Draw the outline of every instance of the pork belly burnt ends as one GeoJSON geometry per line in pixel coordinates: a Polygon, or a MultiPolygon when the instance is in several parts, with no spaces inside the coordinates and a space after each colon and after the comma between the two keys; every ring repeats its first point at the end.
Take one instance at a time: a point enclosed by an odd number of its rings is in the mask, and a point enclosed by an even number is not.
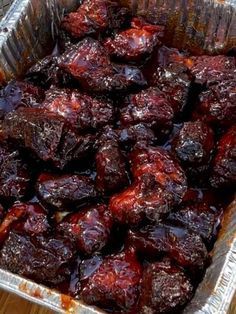
{"type": "Polygon", "coordinates": [[[151,314],[168,313],[180,313],[192,297],[210,262],[211,251],[217,237],[224,211],[233,196],[236,176],[235,81],[235,56],[192,56],[187,52],[165,46],[162,26],[149,24],[144,18],[137,17],[113,0],[84,0],[75,12],[67,14],[62,22],[56,50],[31,68],[24,79],[11,82],[0,89],[0,267],[49,286],[91,305],[95,305],[110,313],[151,314]]]}

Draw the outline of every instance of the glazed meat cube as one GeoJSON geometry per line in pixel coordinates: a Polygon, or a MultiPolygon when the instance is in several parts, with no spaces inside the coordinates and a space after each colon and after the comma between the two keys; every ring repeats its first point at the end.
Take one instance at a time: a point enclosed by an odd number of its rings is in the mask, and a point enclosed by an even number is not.
{"type": "Polygon", "coordinates": [[[145,86],[146,82],[141,72],[137,67],[133,67],[126,65],[116,65],[111,62],[107,53],[103,46],[97,41],[91,38],[87,38],[73,46],[64,53],[61,58],[60,67],[77,79],[81,86],[86,90],[90,92],[100,92],[126,89],[132,86],[145,86]]]}
{"type": "Polygon", "coordinates": [[[120,121],[123,126],[128,126],[140,123],[144,123],[146,124],[155,130],[164,133],[168,132],[171,128],[173,123],[174,113],[169,100],[164,93],[163,93],[157,88],[150,88],[137,94],[132,95],[128,96],[127,101],[127,106],[122,108],[120,114],[120,121]]]}
{"type": "Polygon", "coordinates": [[[181,202],[182,198],[187,190],[187,186],[185,174],[179,166],[163,148],[152,148],[135,149],[131,154],[132,168],[132,173],[135,180],[134,184],[119,194],[112,197],[109,204],[109,208],[115,219],[124,224],[138,224],[144,219],[158,221],[160,217],[169,212],[173,206],[181,202]]]}
{"type": "Polygon", "coordinates": [[[220,225],[220,219],[221,211],[217,212],[215,208],[205,203],[195,203],[188,206],[183,206],[175,212],[172,212],[167,219],[171,222],[179,225],[185,227],[190,230],[201,236],[203,240],[207,245],[211,245],[215,239],[220,225]]]}
{"type": "Polygon", "coordinates": [[[140,280],[142,276],[142,268],[135,256],[134,252],[130,251],[126,251],[116,255],[112,255],[105,258],[99,268],[89,277],[82,290],[80,296],[85,303],[90,304],[98,305],[105,309],[111,307],[116,310],[124,311],[131,311],[135,306],[139,296],[140,280]]]}
{"type": "Polygon", "coordinates": [[[189,97],[190,90],[192,82],[192,78],[188,71],[188,69],[185,65],[180,62],[179,63],[175,62],[176,63],[172,63],[166,67],[162,68],[163,67],[158,67],[155,72],[150,82],[152,86],[156,86],[166,95],[168,95],[169,100],[171,103],[172,108],[175,114],[182,113],[188,101],[189,97]]]}
{"type": "Polygon", "coordinates": [[[28,166],[22,159],[20,155],[18,150],[14,149],[13,148],[2,143],[0,147],[0,199],[7,201],[15,200],[19,200],[25,197],[29,191],[30,186],[31,174],[28,166]]]}
{"type": "Polygon", "coordinates": [[[57,230],[68,236],[75,241],[76,246],[78,250],[82,253],[87,255],[91,255],[102,250],[103,247],[105,247],[109,240],[111,229],[113,224],[111,216],[107,209],[106,205],[99,205],[88,208],[82,210],[82,211],[66,216],[58,226],[57,230]]]}
{"type": "Polygon", "coordinates": [[[86,205],[90,202],[96,197],[96,193],[93,181],[89,177],[77,175],[61,175],[63,176],[47,174],[42,174],[38,179],[36,189],[38,196],[42,201],[44,203],[58,210],[65,210],[72,211],[76,209],[76,206],[86,205]]]}
{"type": "Polygon", "coordinates": [[[13,81],[0,91],[0,119],[2,119],[7,113],[17,109],[17,108],[22,107],[33,107],[37,105],[44,100],[45,96],[45,95],[44,91],[37,87],[29,83],[22,81],[13,81]]]}
{"type": "Polygon", "coordinates": [[[116,191],[121,189],[128,184],[128,175],[126,169],[126,165],[124,157],[120,149],[119,145],[118,140],[108,140],[100,146],[96,155],[96,168],[97,172],[96,181],[96,186],[99,191],[104,194],[109,194],[116,191]]]}
{"type": "Polygon", "coordinates": [[[158,186],[170,194],[170,197],[173,203],[176,204],[180,203],[187,189],[186,177],[182,169],[176,161],[172,157],[167,151],[160,147],[146,147],[148,148],[134,149],[131,155],[132,174],[137,181],[140,176],[147,174],[151,174],[154,176],[158,186]]]}
{"type": "Polygon", "coordinates": [[[117,133],[119,137],[119,141],[124,149],[128,151],[129,151],[137,144],[138,144],[140,148],[141,145],[148,146],[152,145],[156,142],[157,138],[153,130],[146,125],[142,123],[138,123],[140,124],[132,125],[127,127],[121,128],[117,130],[117,133]]]}
{"type": "Polygon", "coordinates": [[[80,38],[86,35],[98,35],[99,32],[103,32],[107,29],[112,29],[120,28],[125,22],[128,16],[128,11],[126,8],[122,8],[118,5],[117,1],[111,0],[85,0],[81,5],[76,12],[73,12],[67,15],[62,22],[62,28],[69,32],[73,37],[80,38]]]}
{"type": "Polygon", "coordinates": [[[140,175],[139,181],[135,182],[129,187],[120,193],[113,196],[110,200],[109,204],[109,208],[115,220],[123,224],[132,225],[137,225],[146,220],[158,221],[170,211],[172,207],[172,198],[168,192],[168,191],[162,189],[162,187],[157,183],[154,174],[146,174],[140,175]]]}
{"type": "Polygon", "coordinates": [[[217,188],[220,187],[234,186],[236,182],[236,126],[234,126],[226,132],[220,140],[217,147],[217,152],[215,157],[213,161],[213,165],[212,174],[210,180],[212,186],[217,188]]]}
{"type": "Polygon", "coordinates": [[[96,99],[84,94],[81,94],[73,90],[52,88],[46,93],[46,98],[42,106],[43,107],[48,110],[59,115],[63,116],[71,125],[79,130],[85,131],[88,130],[97,130],[113,121],[114,110],[111,103],[96,99]]]}
{"type": "Polygon", "coordinates": [[[70,161],[80,159],[90,154],[93,149],[93,136],[89,135],[82,136],[78,135],[69,127],[64,118],[56,114],[41,108],[34,109],[32,108],[22,108],[14,112],[8,114],[5,118],[3,125],[3,133],[5,137],[13,140],[25,148],[29,149],[39,158],[44,161],[48,161],[57,167],[62,168],[70,161]]]}
{"type": "Polygon", "coordinates": [[[204,55],[206,56],[192,57],[187,64],[190,69],[192,74],[196,77],[196,83],[202,84],[207,84],[208,86],[214,83],[229,80],[235,79],[236,73],[236,65],[234,57],[225,56],[223,55],[214,56],[210,56],[204,55]]]}
{"type": "Polygon", "coordinates": [[[174,153],[179,160],[186,171],[190,179],[193,180],[204,172],[207,172],[212,155],[215,147],[214,138],[214,134],[211,128],[205,123],[200,121],[194,122],[185,122],[179,132],[174,138],[172,147],[174,153]]]}
{"type": "Polygon", "coordinates": [[[208,257],[207,249],[202,241],[200,236],[183,228],[170,225],[163,225],[162,224],[155,226],[147,226],[142,228],[138,231],[129,231],[128,242],[142,254],[146,257],[156,257],[164,254],[174,261],[180,266],[189,270],[193,274],[203,271],[208,257]]]}
{"type": "Polygon", "coordinates": [[[26,234],[35,235],[44,233],[50,230],[50,226],[48,222],[47,213],[43,207],[36,203],[17,203],[8,210],[6,215],[0,225],[0,245],[4,242],[8,235],[10,231],[14,229],[21,233],[26,234]]]}
{"type": "Polygon", "coordinates": [[[139,309],[138,313],[143,314],[148,314],[171,313],[176,312],[182,308],[191,298],[193,294],[193,287],[188,277],[177,267],[172,265],[168,262],[158,262],[147,266],[143,273],[143,279],[142,281],[139,305],[139,309]]]}
{"type": "Polygon", "coordinates": [[[76,252],[71,242],[68,238],[63,238],[59,236],[52,236],[50,237],[46,236],[31,237],[28,235],[19,234],[15,232],[11,231],[0,252],[0,267],[28,278],[40,283],[45,283],[51,286],[58,284],[64,281],[69,277],[70,271],[69,265],[72,263],[76,252]]]}
{"type": "Polygon", "coordinates": [[[199,102],[197,106],[193,112],[193,119],[198,119],[204,121],[209,124],[215,127],[229,127],[234,125],[236,121],[236,71],[235,74],[234,79],[226,81],[222,81],[214,85],[210,86],[208,90],[201,93],[199,97],[199,102]]]}
{"type": "Polygon", "coordinates": [[[125,61],[142,61],[144,57],[149,56],[157,45],[160,44],[159,38],[161,37],[163,30],[162,26],[147,24],[143,19],[139,18],[133,18],[131,24],[131,28],[122,31],[115,35],[114,39],[112,38],[107,38],[104,42],[104,46],[110,55],[125,61]]]}

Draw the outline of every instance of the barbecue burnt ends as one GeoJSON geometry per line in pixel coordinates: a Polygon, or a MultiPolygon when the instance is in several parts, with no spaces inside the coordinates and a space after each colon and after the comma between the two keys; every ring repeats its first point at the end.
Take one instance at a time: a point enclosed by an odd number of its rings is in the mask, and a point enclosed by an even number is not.
{"type": "Polygon", "coordinates": [[[28,71],[24,79],[11,82],[0,89],[0,267],[53,288],[111,313],[148,314],[179,313],[191,299],[210,262],[211,250],[216,240],[224,210],[232,199],[236,176],[235,81],[235,56],[193,56],[186,52],[165,46],[162,26],[151,24],[143,18],[134,16],[130,11],[113,0],[85,0],[75,11],[65,16],[62,22],[56,48],[51,55],[41,60],[28,71]]]}

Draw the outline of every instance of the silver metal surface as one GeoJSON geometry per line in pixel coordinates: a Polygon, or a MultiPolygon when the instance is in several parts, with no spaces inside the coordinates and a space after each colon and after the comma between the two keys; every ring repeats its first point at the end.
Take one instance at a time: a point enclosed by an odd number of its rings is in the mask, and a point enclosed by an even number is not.
{"type": "Polygon", "coordinates": [[[0,22],[1,20],[6,13],[10,7],[14,0],[0,0],[0,22]]]}
{"type": "MultiPolygon", "coordinates": [[[[170,39],[170,43],[181,48],[187,48],[195,52],[222,52],[226,49],[236,47],[236,0],[177,0],[120,0],[130,6],[133,10],[153,21],[160,21],[166,25],[166,34],[170,39]]],[[[79,4],[80,0],[16,0],[1,22],[0,27],[0,82],[23,74],[27,67],[48,52],[52,46],[54,36],[57,30],[57,25],[65,11],[71,10],[79,4]]],[[[225,213],[222,230],[212,252],[212,264],[207,270],[203,281],[198,288],[194,298],[184,311],[185,314],[226,314],[230,308],[235,310],[235,301],[232,303],[236,288],[236,202],[234,202],[225,213]]],[[[46,306],[57,312],[88,314],[102,313],[102,311],[84,305],[57,292],[0,269],[0,287],[20,295],[29,300],[46,306]]]]}

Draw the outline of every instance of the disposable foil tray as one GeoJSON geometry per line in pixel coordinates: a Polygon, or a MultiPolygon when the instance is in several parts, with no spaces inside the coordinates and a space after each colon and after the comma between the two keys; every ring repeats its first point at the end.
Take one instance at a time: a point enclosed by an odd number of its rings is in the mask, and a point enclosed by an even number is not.
{"type": "MultiPolygon", "coordinates": [[[[173,46],[190,50],[195,53],[222,53],[230,49],[236,49],[236,0],[131,0],[121,0],[125,5],[129,5],[135,13],[145,16],[148,20],[166,25],[166,37],[173,46]]],[[[57,27],[64,13],[72,10],[82,1],[76,0],[15,0],[12,6],[0,23],[0,82],[7,81],[11,78],[21,76],[30,65],[50,51],[53,41],[57,32],[57,27]]],[[[221,230],[217,241],[212,252],[212,262],[202,282],[199,286],[194,297],[184,311],[184,314],[217,314],[236,313],[236,199],[225,212],[221,230]]],[[[16,275],[0,269],[0,287],[23,297],[31,301],[45,306],[59,313],[99,314],[104,312],[93,307],[86,306],[81,302],[16,275]]]]}

